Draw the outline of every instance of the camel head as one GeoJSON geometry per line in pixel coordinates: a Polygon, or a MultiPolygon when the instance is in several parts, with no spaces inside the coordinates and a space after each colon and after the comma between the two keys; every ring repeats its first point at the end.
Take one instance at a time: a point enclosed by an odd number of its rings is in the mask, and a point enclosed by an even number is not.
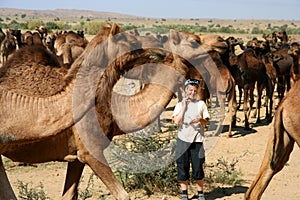
{"type": "Polygon", "coordinates": [[[200,42],[203,48],[208,52],[213,50],[218,52],[222,54],[227,50],[228,46],[226,42],[221,36],[213,34],[205,34],[201,35],[198,35],[200,39],[200,42]]]}
{"type": "Polygon", "coordinates": [[[288,53],[289,54],[294,57],[296,57],[300,55],[300,44],[298,42],[294,42],[290,45],[288,53]]]}
{"type": "Polygon", "coordinates": [[[52,32],[46,36],[43,41],[44,41],[44,45],[52,52],[54,53],[54,44],[57,36],[55,32],[52,32]]]}
{"type": "Polygon", "coordinates": [[[232,36],[231,36],[227,38],[226,41],[229,47],[230,46],[234,46],[232,47],[239,45],[243,45],[244,43],[243,39],[241,38],[236,38],[232,36]]]}
{"type": "Polygon", "coordinates": [[[183,58],[187,60],[197,60],[202,59],[204,55],[208,55],[206,50],[201,44],[201,42],[198,36],[187,32],[178,32],[174,30],[170,30],[169,34],[168,39],[169,40],[164,43],[164,48],[176,55],[180,55],[183,58]]]}
{"type": "Polygon", "coordinates": [[[46,36],[47,36],[48,32],[47,27],[43,26],[36,26],[35,30],[38,31],[42,39],[43,38],[46,36]]]}
{"type": "Polygon", "coordinates": [[[276,43],[277,42],[277,38],[275,34],[271,34],[270,32],[270,34],[264,33],[262,37],[267,41],[271,43],[276,43]]]}
{"type": "Polygon", "coordinates": [[[275,37],[279,39],[280,39],[281,42],[287,42],[288,41],[288,37],[286,31],[274,31],[273,33],[274,37],[275,37]]]}

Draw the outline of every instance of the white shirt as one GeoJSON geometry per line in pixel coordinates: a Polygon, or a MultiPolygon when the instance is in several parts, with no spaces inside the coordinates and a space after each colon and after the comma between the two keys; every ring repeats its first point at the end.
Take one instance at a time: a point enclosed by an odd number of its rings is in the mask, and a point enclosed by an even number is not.
{"type": "MultiPolygon", "coordinates": [[[[210,116],[206,105],[204,101],[198,100],[194,100],[196,101],[190,102],[187,104],[187,108],[183,118],[183,121],[179,128],[178,133],[178,138],[186,142],[192,143],[193,142],[203,142],[204,138],[204,129],[199,121],[199,123],[190,124],[191,121],[197,117],[195,116],[201,116],[203,119],[210,118],[210,116]]],[[[179,102],[175,107],[172,116],[175,116],[179,114],[181,110],[182,106],[182,102],[179,102]]]]}

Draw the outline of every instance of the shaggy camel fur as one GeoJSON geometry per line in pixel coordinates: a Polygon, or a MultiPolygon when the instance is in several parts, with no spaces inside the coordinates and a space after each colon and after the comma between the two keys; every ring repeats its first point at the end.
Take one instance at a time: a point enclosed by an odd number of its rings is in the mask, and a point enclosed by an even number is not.
{"type": "MultiPolygon", "coordinates": [[[[72,65],[65,74],[60,67],[49,66],[49,63],[37,64],[21,60],[17,63],[4,66],[0,72],[1,105],[0,126],[0,153],[14,161],[29,163],[37,163],[53,161],[68,161],[68,167],[62,199],[77,199],[77,189],[84,166],[87,164],[104,183],[110,191],[113,196],[120,200],[129,199],[129,195],[115,177],[104,156],[103,152],[114,136],[138,130],[150,124],[159,115],[172,99],[174,90],[177,84],[182,84],[189,68],[184,65],[176,65],[161,60],[165,57],[166,52],[174,52],[178,54],[184,51],[186,58],[200,59],[204,53],[200,47],[195,48],[186,35],[177,35],[177,41],[170,40],[170,51],[164,51],[160,49],[141,49],[142,44],[132,35],[125,33],[121,33],[121,29],[118,25],[114,25],[102,28],[97,36],[91,40],[84,52],[72,65]],[[168,73],[158,74],[153,74],[152,82],[145,87],[138,93],[132,96],[126,96],[113,92],[113,87],[121,76],[130,69],[146,63],[162,62],[168,73]],[[186,44],[180,47],[180,43],[186,44]]],[[[0,200],[16,199],[4,169],[2,161],[0,159],[0,200]]],[[[177,32],[170,32],[171,36],[177,32]]]]}
{"type": "Polygon", "coordinates": [[[292,152],[295,141],[300,148],[300,128],[299,124],[300,118],[299,111],[300,113],[300,107],[299,103],[300,99],[299,93],[300,89],[300,83],[298,80],[295,84],[283,99],[275,113],[273,121],[273,133],[271,136],[267,145],[266,151],[259,171],[255,179],[247,191],[245,195],[245,200],[256,200],[260,199],[272,178],[275,174],[282,170],[286,163],[289,159],[290,153],[292,152]]]}

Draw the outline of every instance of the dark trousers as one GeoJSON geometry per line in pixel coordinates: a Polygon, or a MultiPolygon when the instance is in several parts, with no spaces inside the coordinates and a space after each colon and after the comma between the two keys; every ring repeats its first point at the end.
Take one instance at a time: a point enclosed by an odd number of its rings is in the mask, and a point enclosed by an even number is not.
{"type": "Polygon", "coordinates": [[[204,178],[204,174],[203,165],[205,161],[205,153],[204,149],[203,144],[202,142],[195,142],[191,143],[185,142],[179,139],[177,139],[176,150],[176,161],[178,173],[178,180],[181,181],[189,180],[190,176],[190,163],[192,166],[192,176],[194,180],[201,180],[204,178]]]}

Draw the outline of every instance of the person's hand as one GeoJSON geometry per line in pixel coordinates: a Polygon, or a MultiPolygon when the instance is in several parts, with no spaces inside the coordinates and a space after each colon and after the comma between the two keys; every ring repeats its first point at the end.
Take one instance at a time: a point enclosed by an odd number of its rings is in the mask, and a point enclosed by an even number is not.
{"type": "Polygon", "coordinates": [[[186,97],[187,98],[183,98],[182,101],[182,105],[184,109],[188,104],[190,101],[190,99],[186,97]]]}
{"type": "Polygon", "coordinates": [[[201,119],[200,115],[199,117],[198,115],[195,119],[191,120],[190,124],[199,123],[201,119]]]}
{"type": "Polygon", "coordinates": [[[208,124],[208,120],[206,119],[201,118],[203,117],[198,116],[190,122],[190,124],[199,123],[200,122],[202,126],[206,126],[208,124]]]}

